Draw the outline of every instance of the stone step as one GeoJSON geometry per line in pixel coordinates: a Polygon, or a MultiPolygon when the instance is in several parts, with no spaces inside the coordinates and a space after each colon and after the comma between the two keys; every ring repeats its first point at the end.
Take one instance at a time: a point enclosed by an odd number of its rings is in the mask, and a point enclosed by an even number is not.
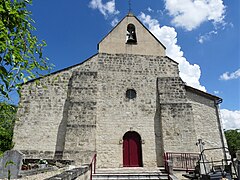
{"type": "Polygon", "coordinates": [[[125,167],[121,168],[98,168],[96,169],[96,173],[142,173],[144,172],[149,173],[153,172],[160,173],[165,173],[165,171],[164,167],[149,168],[143,167],[125,167]]]}
{"type": "Polygon", "coordinates": [[[162,175],[164,174],[159,175],[147,174],[94,174],[93,176],[93,180],[166,180],[168,179],[168,175],[162,175]]]}
{"type": "Polygon", "coordinates": [[[159,179],[163,180],[167,180],[168,179],[168,175],[169,174],[165,173],[164,169],[156,169],[136,168],[115,168],[111,169],[98,169],[96,174],[93,175],[93,180],[159,180],[159,179]]]}

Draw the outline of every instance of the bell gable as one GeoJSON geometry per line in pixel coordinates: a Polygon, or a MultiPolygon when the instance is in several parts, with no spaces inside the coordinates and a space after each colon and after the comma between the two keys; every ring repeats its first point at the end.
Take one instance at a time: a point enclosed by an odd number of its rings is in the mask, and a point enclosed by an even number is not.
{"type": "Polygon", "coordinates": [[[165,56],[165,48],[163,44],[132,14],[129,14],[124,18],[106,35],[98,45],[99,51],[99,53],[118,54],[133,54],[146,55],[165,56]]]}

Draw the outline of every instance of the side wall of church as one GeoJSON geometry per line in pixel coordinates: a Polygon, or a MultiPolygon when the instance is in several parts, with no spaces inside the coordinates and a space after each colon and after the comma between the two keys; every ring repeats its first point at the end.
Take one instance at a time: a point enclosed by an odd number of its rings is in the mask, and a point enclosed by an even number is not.
{"type": "Polygon", "coordinates": [[[73,71],[81,70],[82,67],[84,67],[84,71],[90,71],[90,68],[96,68],[97,56],[90,59],[81,65],[66,69],[35,81],[24,84],[21,93],[21,97],[18,110],[18,121],[16,121],[13,140],[15,144],[14,148],[23,152],[26,156],[26,158],[52,158],[56,155],[55,152],[62,148],[61,145],[56,145],[61,143],[65,140],[58,137],[64,137],[63,122],[66,121],[65,116],[65,111],[67,104],[67,98],[69,91],[69,83],[72,76],[73,71]]]}
{"type": "MultiPolygon", "coordinates": [[[[190,101],[191,102],[194,116],[194,125],[196,133],[197,139],[201,139],[205,143],[204,148],[218,148],[223,147],[223,145],[227,146],[224,134],[223,135],[221,124],[219,119],[218,110],[217,106],[214,100],[200,95],[196,93],[191,91],[187,91],[187,95],[188,101],[190,101]]],[[[214,159],[218,160],[225,157],[223,155],[223,150],[215,150],[213,151],[206,151],[210,160],[210,156],[214,161],[214,159]]]]}
{"type": "Polygon", "coordinates": [[[141,136],[142,142],[141,147],[142,145],[143,167],[156,167],[157,163],[156,151],[158,150],[156,134],[159,134],[159,124],[155,120],[156,113],[157,85],[157,76],[178,77],[178,68],[177,63],[165,57],[119,54],[99,54],[99,67],[98,76],[99,84],[98,88],[99,92],[98,108],[97,133],[96,139],[97,145],[97,167],[123,167],[123,137],[126,132],[131,131],[135,131],[141,136]],[[134,89],[137,95],[135,99],[128,99],[125,92],[129,89],[134,89]]]}

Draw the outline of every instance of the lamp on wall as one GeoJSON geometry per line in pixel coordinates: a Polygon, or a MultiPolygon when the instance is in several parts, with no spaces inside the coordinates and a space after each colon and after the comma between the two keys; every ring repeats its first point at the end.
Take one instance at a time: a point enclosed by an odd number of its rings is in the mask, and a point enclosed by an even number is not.
{"type": "Polygon", "coordinates": [[[119,145],[123,144],[123,140],[121,138],[119,141],[119,145]]]}

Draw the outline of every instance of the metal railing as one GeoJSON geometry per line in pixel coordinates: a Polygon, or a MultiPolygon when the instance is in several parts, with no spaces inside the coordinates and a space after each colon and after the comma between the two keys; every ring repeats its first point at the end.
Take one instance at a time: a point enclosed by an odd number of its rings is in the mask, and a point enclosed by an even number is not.
{"type": "Polygon", "coordinates": [[[182,170],[187,172],[190,171],[194,170],[197,162],[198,162],[199,158],[199,154],[197,153],[183,153],[169,152],[165,152],[164,154],[165,168],[168,172],[169,168],[169,162],[171,162],[171,167],[174,170],[182,170]]]}
{"type": "Polygon", "coordinates": [[[89,163],[90,171],[90,180],[92,180],[92,175],[96,173],[96,160],[97,154],[94,154],[93,158],[92,159],[90,165],[89,163]]]}

